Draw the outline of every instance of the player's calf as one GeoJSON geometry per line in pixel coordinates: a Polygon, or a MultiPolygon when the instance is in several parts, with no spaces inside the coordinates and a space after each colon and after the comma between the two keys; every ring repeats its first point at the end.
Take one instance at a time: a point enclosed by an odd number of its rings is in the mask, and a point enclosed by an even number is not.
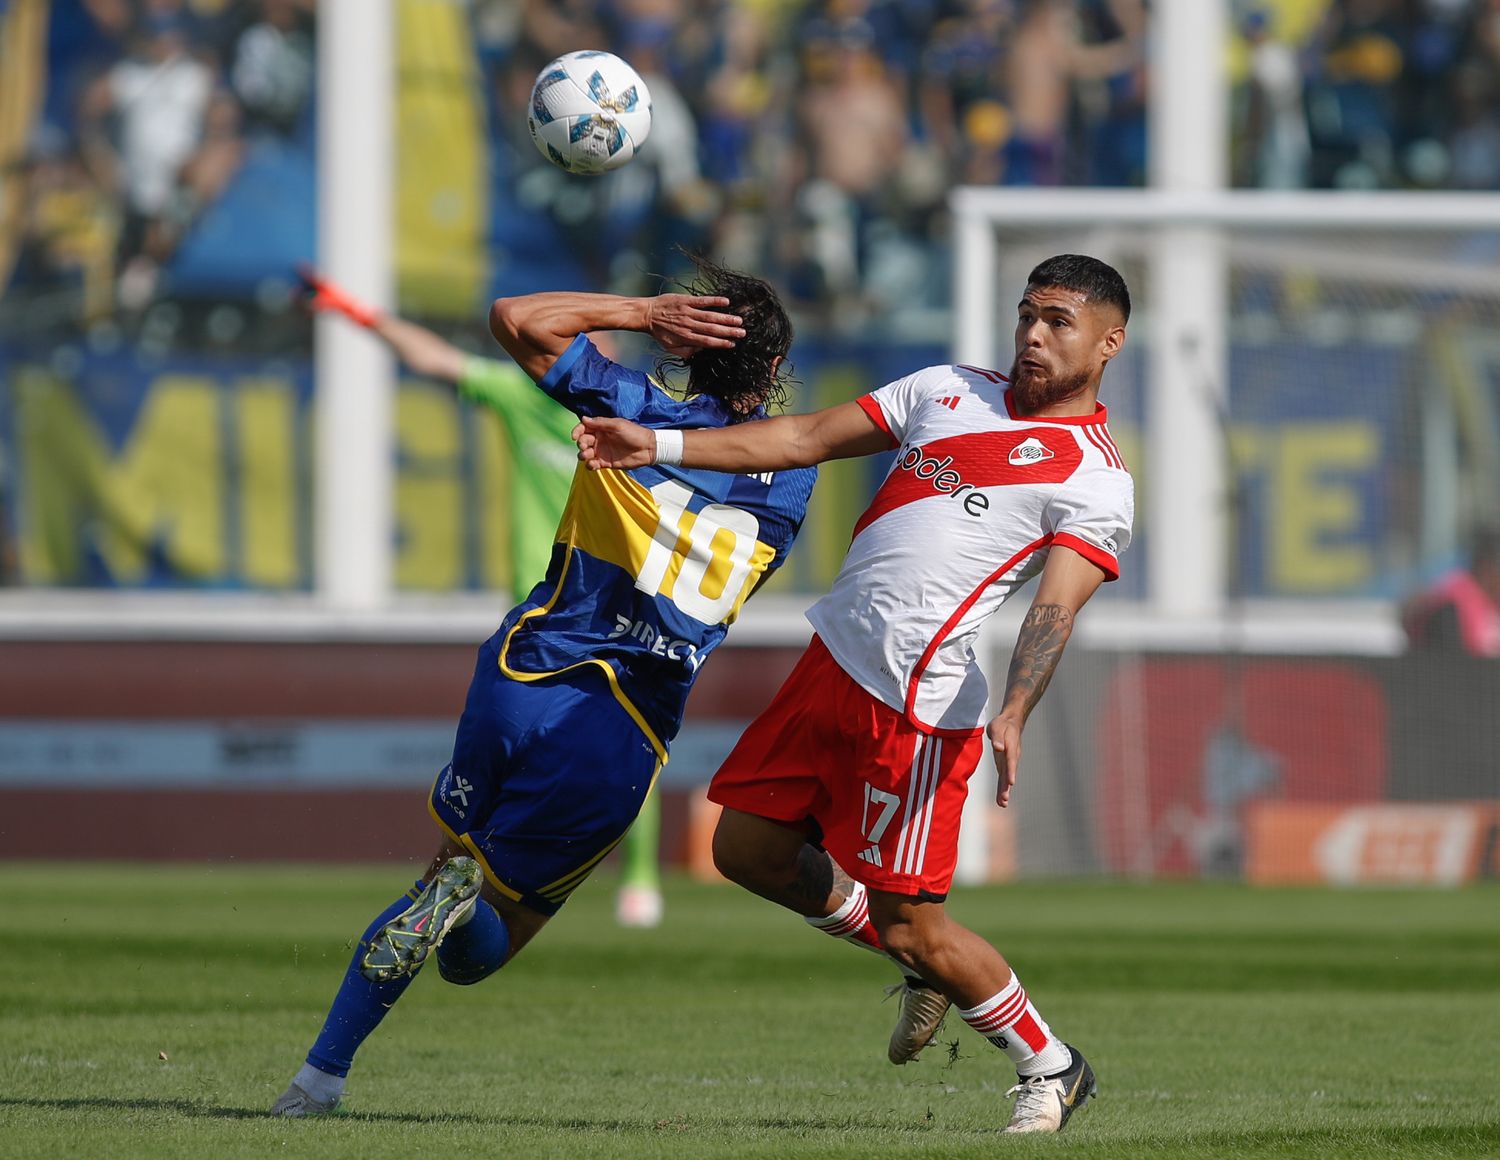
{"type": "Polygon", "coordinates": [[[436,954],[440,978],[457,985],[473,985],[489,977],[507,962],[512,941],[508,925],[488,902],[480,897],[466,917],[457,922],[437,947],[436,954]]]}
{"type": "Polygon", "coordinates": [[[915,1059],[937,1034],[951,1003],[942,992],[932,987],[885,949],[871,920],[867,888],[838,871],[846,896],[844,902],[827,917],[807,917],[808,924],[825,933],[877,953],[891,961],[905,976],[903,981],[887,989],[887,995],[901,993],[900,1012],[888,1046],[888,1057],[893,1064],[904,1064],[915,1059]]]}

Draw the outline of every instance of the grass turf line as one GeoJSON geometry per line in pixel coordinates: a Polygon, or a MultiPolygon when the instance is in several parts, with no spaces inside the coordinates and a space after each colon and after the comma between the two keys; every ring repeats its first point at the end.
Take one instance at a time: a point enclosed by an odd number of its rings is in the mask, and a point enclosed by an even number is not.
{"type": "Polygon", "coordinates": [[[895,1007],[880,1000],[894,973],[872,957],[806,930],[794,917],[732,888],[669,879],[666,922],[658,931],[620,931],[611,919],[613,876],[601,872],[512,966],[474,989],[422,977],[363,1049],[350,1081],[347,1116],[302,1123],[265,1117],[316,1032],[359,929],[413,877],[399,868],[256,868],[0,865],[10,936],[0,944],[0,1152],[9,1157],[85,1154],[224,1158],[267,1154],[365,1157],[406,1151],[572,1157],[1035,1156],[1474,1157],[1500,1155],[1499,893],[1493,885],[1456,891],[1256,891],[1225,885],[1072,884],[956,890],[950,910],[1006,950],[1053,1028],[1085,1050],[1100,1075],[1101,1098],[1075,1117],[1062,1140],[997,1139],[1013,1077],[1002,1056],[951,1017],[944,1041],[917,1064],[894,1069],[883,1058],[895,1007]]]}

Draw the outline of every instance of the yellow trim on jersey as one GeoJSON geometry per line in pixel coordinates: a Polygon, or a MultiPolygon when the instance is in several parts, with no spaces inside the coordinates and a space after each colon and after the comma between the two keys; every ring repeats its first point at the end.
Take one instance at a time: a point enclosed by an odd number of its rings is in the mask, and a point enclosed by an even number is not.
{"type": "MultiPolygon", "coordinates": [[[[567,533],[556,541],[565,544],[565,556],[554,591],[545,604],[523,614],[502,643],[498,657],[499,668],[509,678],[527,683],[592,665],[603,671],[615,698],[636,723],[663,763],[667,760],[667,748],[620,686],[614,668],[604,661],[591,658],[551,671],[524,672],[511,667],[506,660],[511,638],[530,618],[545,615],[554,607],[580,542],[594,559],[617,566],[631,576],[640,576],[654,545],[661,546],[647,530],[659,528],[662,511],[653,493],[625,472],[587,473],[578,471],[559,525],[567,533]]],[[[745,579],[720,623],[732,624],[744,602],[766,574],[776,550],[757,538],[745,565],[745,579]]],[[[659,593],[668,600],[687,560],[693,525],[700,515],[684,509],[678,520],[677,534],[671,546],[672,557],[659,584],[659,593]]],[[[715,556],[700,583],[718,581],[721,593],[731,573],[729,564],[715,556]]],[[[710,553],[720,540],[717,533],[709,546],[710,553]]]]}
{"type": "MultiPolygon", "coordinates": [[[[613,695],[650,743],[660,762],[668,760],[666,746],[649,726],[642,715],[620,687],[616,673],[607,662],[597,659],[589,659],[555,670],[530,673],[511,668],[506,661],[506,654],[511,638],[531,616],[543,614],[550,609],[557,596],[555,592],[548,604],[523,614],[506,637],[498,653],[498,663],[502,673],[509,678],[525,683],[563,674],[594,665],[605,675],[613,695]]],[[[573,545],[568,543],[562,573],[564,576],[573,551],[573,545]]]]}
{"type": "Polygon", "coordinates": [[[574,890],[582,883],[601,860],[614,850],[623,838],[623,833],[587,862],[563,878],[552,884],[538,890],[538,894],[552,903],[559,904],[564,903],[574,890]]]}
{"type": "MultiPolygon", "coordinates": [[[[582,865],[551,883],[539,888],[537,893],[551,902],[561,904],[587,877],[602,859],[617,847],[629,831],[628,825],[625,831],[582,865]]],[[[654,790],[663,762],[657,761],[646,796],[654,790]]]]}
{"type": "MultiPolygon", "coordinates": [[[[569,526],[574,542],[595,558],[618,567],[631,576],[640,577],[654,548],[669,547],[671,557],[657,583],[658,594],[686,609],[685,601],[676,600],[676,587],[691,553],[701,561],[706,552],[710,560],[700,573],[701,594],[718,600],[734,570],[727,553],[734,537],[722,528],[710,536],[705,511],[719,505],[710,504],[696,513],[685,508],[679,512],[672,542],[656,537],[662,532],[663,512],[658,496],[624,472],[583,473],[575,483],[563,521],[569,526]]],[[[775,549],[757,538],[742,565],[745,574],[719,622],[732,625],[742,605],[776,556],[775,549]]],[[[681,483],[673,485],[685,496],[691,491],[681,483]]]]}
{"type": "Polygon", "coordinates": [[[557,670],[529,673],[514,669],[507,663],[506,656],[511,639],[524,625],[528,619],[545,614],[551,610],[560,595],[575,549],[572,529],[575,525],[567,518],[574,506],[571,496],[561,524],[571,529],[566,542],[565,557],[559,572],[559,579],[546,604],[522,614],[502,643],[497,656],[499,668],[508,678],[527,683],[590,666],[596,666],[605,674],[614,697],[636,724],[653,747],[660,762],[667,761],[667,747],[648,725],[642,715],[619,686],[616,674],[608,663],[597,659],[584,660],[557,670]]]}
{"type": "MultiPolygon", "coordinates": [[[[659,521],[659,508],[656,498],[634,478],[623,472],[589,472],[576,479],[563,519],[569,526],[574,544],[583,544],[589,554],[604,562],[613,564],[632,576],[638,575],[645,564],[652,544],[652,536],[647,529],[655,529],[659,521]]],[[[675,555],[682,533],[680,529],[672,547],[675,555]]]]}
{"type": "Polygon", "coordinates": [[[429,792],[427,805],[429,812],[440,829],[453,841],[464,847],[468,852],[481,866],[487,879],[493,887],[505,897],[513,901],[521,902],[522,894],[506,884],[498,877],[477,845],[468,835],[455,832],[438,813],[429,792]]]}

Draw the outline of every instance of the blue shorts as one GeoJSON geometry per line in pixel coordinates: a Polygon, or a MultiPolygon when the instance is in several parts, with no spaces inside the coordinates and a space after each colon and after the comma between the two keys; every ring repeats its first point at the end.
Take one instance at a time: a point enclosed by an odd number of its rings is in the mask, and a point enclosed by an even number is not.
{"type": "Polygon", "coordinates": [[[526,683],[506,677],[499,669],[495,647],[482,646],[456,736],[452,762],[439,773],[431,794],[430,809],[441,828],[479,859],[491,884],[507,897],[548,916],[556,913],[572,892],[623,837],[638,814],[660,768],[656,752],[643,732],[615,697],[605,674],[591,664],[559,676],[526,683]]]}

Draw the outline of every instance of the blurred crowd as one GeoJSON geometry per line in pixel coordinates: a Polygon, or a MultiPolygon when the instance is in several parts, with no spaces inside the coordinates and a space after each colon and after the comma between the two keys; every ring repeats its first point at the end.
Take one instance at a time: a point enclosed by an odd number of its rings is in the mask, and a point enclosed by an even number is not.
{"type": "Polygon", "coordinates": [[[1500,0],[1237,0],[1237,30],[1247,58],[1236,98],[1235,184],[1268,188],[1413,188],[1500,189],[1500,0]]]}
{"type": "MultiPolygon", "coordinates": [[[[139,311],[156,298],[161,272],[200,216],[231,185],[248,152],[262,142],[273,148],[313,150],[314,0],[51,0],[43,60],[35,61],[44,95],[16,171],[1,259],[0,280],[41,288],[57,285],[79,288],[84,318],[139,311]]],[[[75,297],[60,299],[74,310],[75,297]]]]}
{"type": "MultiPolygon", "coordinates": [[[[670,268],[673,245],[711,250],[724,261],[771,276],[808,321],[834,331],[912,325],[942,315],[950,281],[945,197],[954,184],[1130,186],[1145,183],[1149,0],[468,0],[489,115],[495,196],[515,221],[548,226],[597,288],[632,289],[670,268]],[[539,67],[563,51],[603,44],[644,74],[655,103],[652,143],[635,163],[599,181],[581,182],[550,168],[530,145],[523,110],[539,67]]],[[[164,293],[162,274],[204,213],[232,186],[250,151],[265,146],[313,153],[315,0],[52,0],[46,48],[45,103],[4,180],[0,286],[68,287],[67,310],[86,318],[143,310],[164,293]]],[[[1500,0],[1234,0],[1234,184],[1272,188],[1500,188],[1500,0]]],[[[312,214],[312,206],[268,205],[264,212],[312,214]]]]}
{"type": "MultiPolygon", "coordinates": [[[[521,171],[537,169],[522,115],[529,85],[546,60],[580,45],[609,44],[641,71],[654,98],[653,142],[637,161],[574,208],[574,247],[595,254],[594,273],[610,285],[625,284],[677,244],[707,247],[731,264],[767,273],[820,326],[840,330],[921,320],[924,307],[941,309],[949,286],[945,196],[958,183],[1025,185],[1135,185],[1145,180],[1145,0],[527,0],[478,0],[478,25],[500,125],[521,171]]],[[[532,204],[557,206],[550,188],[532,204]]]]}

